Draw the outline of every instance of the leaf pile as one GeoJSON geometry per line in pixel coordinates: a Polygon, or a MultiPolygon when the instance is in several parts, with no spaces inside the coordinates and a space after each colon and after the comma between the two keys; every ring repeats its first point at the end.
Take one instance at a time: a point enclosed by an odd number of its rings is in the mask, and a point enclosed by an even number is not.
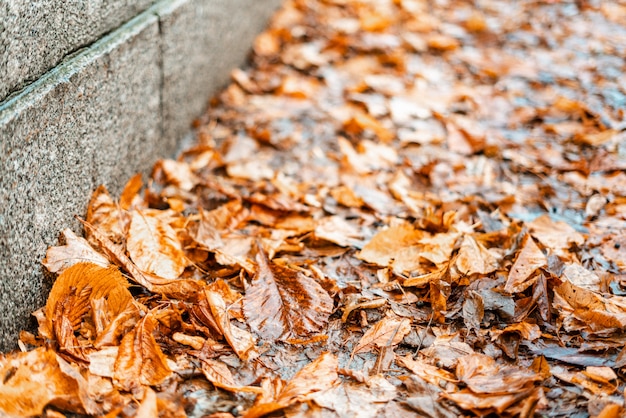
{"type": "Polygon", "coordinates": [[[233,83],[218,96],[197,126],[197,143],[174,160],[159,161],[147,186],[138,175],[130,180],[117,201],[102,186],[94,192],[84,221],[85,239],[65,229],[61,246],[50,248],[43,265],[58,276],[46,306],[37,312],[39,335],[21,333],[22,352],[0,356],[0,411],[10,416],[77,414],[105,416],[216,417],[282,415],[289,417],[468,416],[619,416],[624,413],[626,321],[626,84],[626,6],[621,2],[562,1],[289,0],[274,17],[270,28],[256,39],[249,69],[232,71],[233,83]]]}

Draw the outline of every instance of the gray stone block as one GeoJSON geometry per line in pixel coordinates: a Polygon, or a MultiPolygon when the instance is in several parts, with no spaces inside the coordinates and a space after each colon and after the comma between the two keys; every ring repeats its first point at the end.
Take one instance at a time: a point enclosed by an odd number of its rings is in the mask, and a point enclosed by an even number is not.
{"type": "Polygon", "coordinates": [[[165,2],[154,8],[160,17],[163,60],[163,109],[165,137],[180,139],[182,133],[188,131],[190,121],[199,116],[207,107],[210,96],[219,88],[225,86],[229,79],[230,71],[244,62],[256,34],[263,30],[272,14],[280,4],[282,0],[231,0],[227,1],[215,0],[178,0],[165,2]]]}
{"type": "Polygon", "coordinates": [[[87,201],[93,189],[99,184],[105,184],[116,194],[135,171],[147,171],[158,157],[172,154],[173,146],[163,146],[160,101],[161,75],[158,20],[154,14],[145,13],[53,70],[0,107],[0,236],[0,350],[15,348],[17,333],[27,325],[32,311],[44,305],[47,292],[51,284],[45,280],[40,262],[48,246],[56,243],[59,232],[68,225],[77,232],[81,229],[72,216],[84,214],[87,201]]]}
{"type": "Polygon", "coordinates": [[[0,0],[0,103],[9,94],[20,89],[55,66],[68,54],[96,41],[99,37],[126,22],[150,6],[155,0],[89,0],[85,1],[23,0],[0,0]]]}
{"type": "MultiPolygon", "coordinates": [[[[75,53],[36,81],[0,103],[0,262],[0,351],[15,348],[18,331],[28,327],[31,312],[44,305],[50,284],[40,263],[48,246],[56,245],[59,232],[68,225],[77,233],[81,229],[73,215],[83,215],[91,192],[98,184],[106,184],[115,196],[127,180],[138,171],[147,173],[158,158],[171,157],[177,148],[177,141],[188,133],[192,119],[198,117],[213,94],[228,81],[230,69],[243,63],[254,37],[264,26],[281,0],[162,0],[88,47],[75,53]]],[[[149,0],[135,1],[128,0],[121,5],[146,5],[149,0]]],[[[6,15],[7,2],[0,0],[0,16],[6,15]]],[[[9,7],[25,7],[25,0],[17,0],[9,7]]],[[[4,32],[0,37],[0,48],[8,41],[4,32]]],[[[2,64],[0,60],[0,85],[4,84],[2,64]]],[[[58,13],[64,13],[63,5],[55,3],[58,13]]],[[[35,53],[30,59],[45,59],[35,53]]],[[[37,27],[38,17],[35,13],[33,25],[37,27]]]]}

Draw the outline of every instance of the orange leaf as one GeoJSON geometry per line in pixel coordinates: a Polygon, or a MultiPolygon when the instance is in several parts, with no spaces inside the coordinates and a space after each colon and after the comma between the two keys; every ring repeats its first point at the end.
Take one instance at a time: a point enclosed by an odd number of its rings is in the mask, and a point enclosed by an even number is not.
{"type": "Polygon", "coordinates": [[[547,259],[535,243],[531,236],[527,234],[525,234],[523,246],[509,273],[505,287],[505,291],[512,293],[518,293],[523,291],[528,287],[533,284],[536,279],[528,280],[529,277],[538,269],[547,265],[547,259]]]}
{"type": "MultiPolygon", "coordinates": [[[[105,231],[106,237],[117,243],[123,242],[125,236],[128,229],[129,219],[128,213],[119,207],[110,196],[108,190],[104,185],[100,185],[93,193],[87,208],[86,221],[95,227],[105,231]]],[[[94,243],[90,230],[86,230],[86,237],[89,242],[94,243]]]]}
{"type": "Polygon", "coordinates": [[[202,359],[202,371],[206,378],[215,386],[228,391],[236,393],[239,392],[263,393],[262,389],[258,387],[247,386],[243,386],[237,383],[226,365],[219,361],[211,359],[202,359]]]}
{"type": "Polygon", "coordinates": [[[61,246],[47,248],[46,256],[42,262],[45,267],[51,272],[59,274],[72,265],[83,262],[89,262],[106,268],[109,264],[108,259],[93,249],[87,240],[74,234],[75,233],[67,228],[62,231],[62,240],[66,243],[61,246]]]}
{"type": "Polygon", "coordinates": [[[127,240],[127,249],[131,259],[143,271],[167,279],[177,279],[189,263],[176,236],[176,232],[167,222],[160,211],[134,211],[131,215],[131,222],[127,240]]]}
{"type": "Polygon", "coordinates": [[[81,375],[51,350],[40,348],[30,352],[12,354],[0,357],[0,374],[4,377],[0,382],[0,415],[7,416],[40,416],[46,406],[52,405],[69,412],[80,413],[102,413],[81,394],[81,385],[85,383],[81,375]]]}
{"type": "Polygon", "coordinates": [[[287,407],[296,403],[305,401],[308,397],[317,392],[331,388],[334,383],[338,378],[337,372],[338,360],[336,356],[330,353],[324,353],[314,361],[305,366],[300,370],[294,376],[278,394],[275,399],[256,404],[243,416],[246,418],[256,418],[287,407]]]}
{"type": "Polygon", "coordinates": [[[496,270],[499,264],[497,257],[472,237],[467,234],[463,240],[456,261],[457,268],[465,275],[480,274],[488,274],[496,270]]]}
{"type": "Polygon", "coordinates": [[[119,335],[135,323],[138,312],[132,296],[128,290],[128,283],[116,267],[111,266],[106,268],[90,263],[78,263],[67,269],[57,278],[51,291],[46,306],[46,316],[48,329],[53,332],[60,346],[60,350],[78,359],[86,361],[85,353],[73,332],[80,326],[86,313],[91,312],[93,323],[96,327],[96,336],[110,332],[119,335]]]}
{"type": "Polygon", "coordinates": [[[407,247],[415,245],[424,235],[424,233],[416,229],[407,223],[403,223],[396,226],[392,226],[381,230],[369,241],[357,255],[357,257],[365,261],[381,266],[386,267],[396,258],[398,258],[398,253],[403,250],[406,252],[407,247]]]}
{"type": "Polygon", "coordinates": [[[230,316],[223,298],[219,293],[213,291],[205,290],[205,294],[213,316],[220,331],[224,336],[239,358],[246,361],[252,353],[252,350],[256,344],[256,340],[249,332],[242,329],[231,324],[230,320],[230,316]]]}
{"type": "Polygon", "coordinates": [[[294,337],[303,337],[320,331],[327,322],[333,308],[333,301],[327,293],[313,278],[309,277],[298,271],[270,262],[264,252],[260,248],[256,258],[258,264],[257,273],[253,280],[244,297],[244,312],[251,328],[263,338],[269,340],[286,339],[294,337]]]}
{"type": "Polygon", "coordinates": [[[376,347],[390,347],[399,344],[406,335],[410,332],[411,328],[410,320],[406,318],[390,317],[385,317],[367,330],[353,350],[353,354],[369,351],[376,347]]]}
{"type": "Polygon", "coordinates": [[[132,332],[125,335],[121,342],[118,355],[114,367],[114,382],[122,389],[126,391],[139,392],[142,386],[149,386],[161,384],[171,373],[166,358],[153,335],[156,323],[153,313],[148,313],[139,323],[132,332]]]}

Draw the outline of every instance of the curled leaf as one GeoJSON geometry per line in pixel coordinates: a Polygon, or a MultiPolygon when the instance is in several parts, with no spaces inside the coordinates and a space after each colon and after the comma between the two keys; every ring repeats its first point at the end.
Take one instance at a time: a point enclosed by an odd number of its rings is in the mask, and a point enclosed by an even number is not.
{"type": "Polygon", "coordinates": [[[77,263],[86,262],[95,264],[106,268],[109,264],[108,259],[98,252],[90,245],[88,241],[81,237],[79,237],[71,230],[67,228],[62,231],[62,236],[61,240],[66,244],[48,248],[46,256],[42,262],[45,267],[51,272],[60,274],[66,269],[77,263]]]}

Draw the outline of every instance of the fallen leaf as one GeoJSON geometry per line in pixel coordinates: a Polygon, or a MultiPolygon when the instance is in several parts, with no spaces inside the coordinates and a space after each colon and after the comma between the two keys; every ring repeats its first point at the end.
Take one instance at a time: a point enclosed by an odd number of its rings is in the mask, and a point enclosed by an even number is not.
{"type": "Polygon", "coordinates": [[[496,270],[499,266],[499,262],[497,257],[480,243],[476,241],[473,237],[466,235],[463,239],[456,260],[456,265],[460,272],[466,275],[479,274],[489,274],[496,270]]]}
{"type": "Polygon", "coordinates": [[[297,372],[294,376],[277,395],[275,399],[269,402],[257,403],[243,416],[246,418],[257,418],[285,408],[297,402],[304,402],[314,394],[331,388],[334,383],[338,378],[337,372],[338,362],[336,355],[328,353],[323,353],[314,361],[310,363],[297,372]]]}
{"type": "Polygon", "coordinates": [[[138,311],[134,304],[134,300],[128,289],[129,284],[116,267],[110,266],[105,268],[92,263],[79,263],[65,270],[56,280],[48,298],[46,306],[46,319],[47,327],[54,335],[60,346],[60,351],[83,361],[87,361],[85,349],[89,349],[93,343],[85,341],[80,343],[74,333],[81,325],[86,315],[90,313],[92,322],[95,326],[96,338],[102,335],[113,333],[112,342],[133,326],[138,317],[138,311]]]}
{"type": "Polygon", "coordinates": [[[573,244],[581,246],[585,238],[572,227],[566,223],[561,221],[554,222],[549,215],[542,215],[528,224],[531,235],[541,243],[544,247],[549,248],[554,251],[557,255],[566,254],[566,250],[573,244]]]}
{"type": "Polygon", "coordinates": [[[406,318],[386,317],[379,321],[366,331],[354,348],[352,354],[370,351],[376,347],[380,348],[385,347],[392,347],[400,343],[405,336],[411,331],[411,324],[410,320],[406,318]]]}
{"type": "Polygon", "coordinates": [[[74,234],[74,232],[67,228],[62,231],[61,240],[65,244],[61,246],[47,248],[46,256],[42,262],[50,272],[59,274],[68,268],[75,264],[84,262],[91,263],[104,267],[110,266],[108,259],[93,249],[87,240],[74,234]]]}
{"type": "Polygon", "coordinates": [[[148,313],[131,332],[125,335],[120,344],[117,358],[114,365],[114,383],[123,390],[135,393],[141,391],[141,387],[159,385],[172,373],[167,363],[167,359],[155,339],[153,333],[156,325],[156,321],[152,313],[148,313]]]}
{"type": "Polygon", "coordinates": [[[4,378],[0,384],[0,411],[10,416],[38,416],[42,414],[45,407],[49,405],[56,406],[64,410],[80,413],[86,412],[79,396],[79,385],[74,377],[63,372],[60,365],[63,360],[57,357],[55,351],[39,348],[30,352],[13,354],[6,357],[0,357],[0,370],[4,378]]]}
{"type": "Polygon", "coordinates": [[[227,366],[223,363],[219,361],[206,358],[208,359],[202,359],[202,371],[205,377],[215,386],[225,390],[237,393],[240,392],[263,393],[263,391],[260,387],[245,386],[238,384],[235,380],[227,366]]]}
{"type": "Polygon", "coordinates": [[[505,291],[512,293],[518,293],[523,291],[534,283],[536,279],[531,277],[536,270],[547,265],[547,258],[537,246],[531,236],[527,234],[524,238],[522,248],[510,270],[505,287],[505,291]]]}
{"type": "MultiPolygon", "coordinates": [[[[86,222],[103,231],[107,238],[118,244],[124,241],[128,228],[130,220],[127,212],[114,202],[105,186],[101,185],[94,191],[87,207],[86,222]]],[[[95,244],[92,238],[90,230],[86,230],[86,238],[90,243],[95,244]]]]}
{"type": "Polygon", "coordinates": [[[253,354],[253,349],[256,345],[256,341],[250,333],[236,326],[231,324],[230,319],[231,316],[228,311],[225,301],[219,293],[213,291],[205,290],[205,295],[211,310],[211,312],[216,321],[217,326],[239,358],[245,361],[253,354]]]}
{"type": "Polygon", "coordinates": [[[411,246],[415,246],[424,234],[407,223],[403,223],[396,226],[392,226],[381,230],[369,241],[357,255],[357,257],[365,261],[381,266],[386,267],[403,252],[406,253],[411,246]]]}
{"type": "Polygon", "coordinates": [[[273,340],[304,337],[321,330],[326,323],[333,309],[333,301],[324,289],[313,279],[300,272],[270,262],[264,252],[260,249],[256,257],[257,263],[257,272],[244,297],[244,311],[250,328],[265,340],[273,340]]]}
{"type": "Polygon", "coordinates": [[[167,279],[178,279],[189,263],[176,236],[176,232],[167,222],[162,213],[146,211],[133,211],[131,215],[131,222],[128,234],[127,249],[131,259],[142,271],[167,279]]]}

